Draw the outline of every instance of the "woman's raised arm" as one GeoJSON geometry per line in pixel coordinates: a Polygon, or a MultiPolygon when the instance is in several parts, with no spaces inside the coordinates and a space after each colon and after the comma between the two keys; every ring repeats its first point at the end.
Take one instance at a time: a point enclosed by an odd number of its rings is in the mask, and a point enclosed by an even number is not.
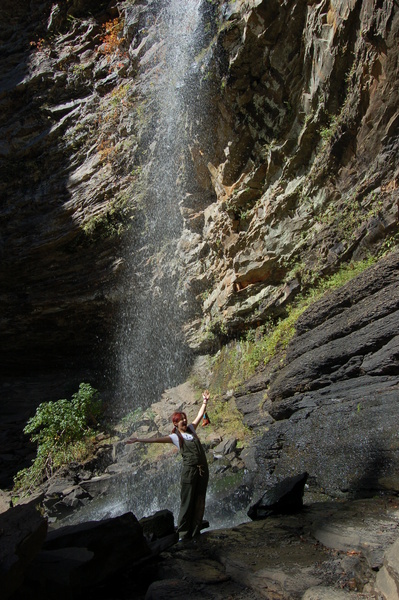
{"type": "Polygon", "coordinates": [[[198,413],[196,417],[192,423],[192,424],[196,429],[206,410],[206,408],[210,395],[209,391],[205,390],[202,395],[203,399],[203,401],[198,413]]]}

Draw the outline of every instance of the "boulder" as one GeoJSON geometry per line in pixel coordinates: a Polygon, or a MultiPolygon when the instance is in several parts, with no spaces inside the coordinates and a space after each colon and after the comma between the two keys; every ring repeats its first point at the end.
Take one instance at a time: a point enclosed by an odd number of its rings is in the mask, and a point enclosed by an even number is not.
{"type": "Polygon", "coordinates": [[[143,563],[153,559],[160,553],[176,543],[178,539],[174,526],[173,515],[170,511],[164,510],[143,519],[141,524],[131,512],[118,517],[66,526],[49,532],[39,552],[26,570],[25,579],[19,579],[20,588],[12,600],[21,600],[28,597],[32,600],[38,600],[44,597],[50,600],[68,600],[86,597],[88,593],[101,594],[101,590],[111,586],[116,589],[126,584],[126,579],[138,581],[141,586],[147,577],[143,563]]]}
{"type": "Polygon", "coordinates": [[[172,512],[168,510],[161,510],[152,515],[147,517],[143,517],[139,522],[143,530],[144,536],[151,541],[157,539],[173,534],[175,532],[174,523],[174,517],[172,512]]]}
{"type": "Polygon", "coordinates": [[[128,568],[153,554],[143,535],[143,530],[135,516],[130,512],[118,517],[101,521],[94,521],[60,528],[49,532],[41,550],[36,555],[26,572],[25,580],[15,600],[28,597],[34,600],[45,597],[49,599],[66,600],[77,598],[91,588],[114,576],[119,571],[128,568]]]}
{"type": "MultiPolygon", "coordinates": [[[[28,597],[32,600],[38,600],[44,597],[50,600],[69,600],[73,598],[80,598],[80,594],[87,590],[87,585],[93,585],[93,577],[86,578],[95,553],[84,548],[71,547],[54,550],[44,550],[39,553],[27,571],[25,584],[21,587],[15,600],[21,600],[28,597]]],[[[98,580],[101,582],[101,571],[98,580]]]]}
{"type": "Polygon", "coordinates": [[[61,479],[57,484],[50,487],[46,493],[43,503],[47,513],[51,518],[58,517],[64,517],[72,513],[76,509],[85,505],[92,497],[89,493],[84,490],[80,485],[70,485],[66,481],[63,486],[61,479]]]}
{"type": "Polygon", "coordinates": [[[13,507],[0,515],[0,585],[2,592],[2,598],[6,600],[20,587],[24,580],[28,567],[40,551],[46,538],[47,528],[47,522],[36,509],[37,498],[30,503],[13,507]]]}
{"type": "Polygon", "coordinates": [[[134,514],[130,512],[117,517],[98,521],[92,521],[63,527],[49,532],[44,546],[44,550],[51,550],[70,547],[85,547],[95,552],[96,561],[106,560],[108,564],[118,561],[119,566],[123,566],[123,564],[149,553],[143,534],[142,528],[134,514]],[[124,557],[117,558],[113,555],[125,553],[124,557]]]}
{"type": "Polygon", "coordinates": [[[389,547],[385,553],[384,558],[383,567],[378,572],[375,585],[375,589],[380,598],[381,595],[390,600],[399,600],[399,538],[393,545],[389,547]]]}
{"type": "Polygon", "coordinates": [[[214,455],[217,457],[217,455],[227,455],[235,451],[235,449],[237,445],[237,439],[235,438],[230,438],[226,440],[224,440],[217,445],[213,450],[214,455]]]}
{"type": "Polygon", "coordinates": [[[151,551],[144,537],[142,528],[133,513],[127,513],[118,517],[63,527],[50,532],[43,547],[43,551],[33,564],[29,574],[31,585],[44,593],[51,589],[55,597],[67,588],[70,593],[79,592],[99,583],[122,569],[151,555],[151,551]]]}
{"type": "Polygon", "coordinates": [[[303,501],[304,487],[309,474],[305,472],[294,477],[290,477],[285,479],[266,492],[255,504],[250,507],[247,513],[252,520],[257,520],[265,518],[271,514],[276,513],[282,514],[293,513],[301,509],[303,505],[303,501]]]}

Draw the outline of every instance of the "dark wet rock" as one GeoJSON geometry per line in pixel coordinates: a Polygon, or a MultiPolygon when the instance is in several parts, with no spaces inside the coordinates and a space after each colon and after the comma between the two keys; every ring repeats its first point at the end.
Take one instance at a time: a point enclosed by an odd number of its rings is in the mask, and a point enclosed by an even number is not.
{"type": "MultiPolygon", "coordinates": [[[[397,401],[399,378],[366,377],[332,385],[323,390],[295,396],[291,401],[289,418],[283,418],[283,412],[279,420],[263,435],[256,448],[256,461],[260,472],[271,483],[278,477],[284,477],[293,470],[309,472],[309,487],[315,491],[319,490],[334,496],[348,495],[353,496],[371,495],[379,490],[398,491],[399,487],[396,465],[399,458],[396,442],[399,410],[397,401]]],[[[258,487],[261,482],[258,476],[258,487]]]]}
{"type": "Polygon", "coordinates": [[[248,411],[251,406],[256,419],[258,411],[255,404],[238,402],[252,395],[267,397],[264,404],[270,419],[256,440],[241,452],[241,458],[254,475],[254,493],[260,496],[264,490],[294,473],[309,472],[308,486],[316,494],[325,493],[333,497],[369,495],[379,491],[398,492],[399,484],[396,466],[399,458],[396,440],[397,433],[399,377],[397,373],[398,351],[399,253],[395,252],[339,289],[327,294],[303,313],[296,325],[297,333],[288,346],[283,363],[271,373],[264,370],[239,389],[237,408],[248,411]],[[252,385],[257,390],[248,394],[252,385]],[[265,387],[261,390],[262,376],[265,387]]]}
{"type": "MultiPolygon", "coordinates": [[[[95,473],[100,474],[104,472],[108,466],[112,465],[114,461],[114,449],[113,445],[109,444],[104,444],[97,448],[93,457],[86,461],[81,465],[79,465],[77,475],[81,479],[82,475],[80,471],[87,471],[91,473],[95,473]]],[[[101,435],[100,437],[99,441],[101,441],[101,435]]]]}
{"type": "Polygon", "coordinates": [[[25,586],[29,585],[30,597],[39,598],[44,594],[49,598],[65,598],[77,596],[94,585],[99,585],[102,581],[145,557],[151,555],[151,551],[146,542],[140,525],[132,512],[118,517],[98,522],[94,521],[74,526],[69,526],[49,532],[42,550],[32,564],[25,585],[19,592],[21,597],[28,592],[25,586]]]}
{"type": "MultiPolygon", "coordinates": [[[[25,518],[29,517],[32,526],[31,515],[25,506],[14,511],[19,523],[8,517],[8,521],[13,529],[13,535],[16,540],[15,530],[19,533],[16,548],[18,556],[15,560],[11,547],[4,542],[9,539],[3,529],[0,538],[2,545],[2,578],[8,597],[18,600],[28,597],[37,600],[43,597],[50,599],[65,599],[86,597],[92,588],[97,599],[101,597],[102,587],[113,581],[116,576],[124,578],[127,571],[136,569],[135,578],[145,579],[140,563],[151,561],[178,541],[174,526],[173,514],[168,511],[160,511],[139,522],[131,512],[118,517],[66,526],[47,532],[47,521],[40,517],[40,524],[46,525],[37,544],[35,532],[25,536],[25,520],[20,516],[23,508],[25,518]]],[[[36,511],[36,517],[40,516],[36,511]]]]}
{"type": "Polygon", "coordinates": [[[119,560],[127,562],[136,558],[146,552],[146,543],[142,534],[142,529],[133,513],[127,513],[113,519],[106,519],[102,521],[93,521],[59,528],[48,533],[44,547],[45,550],[53,550],[68,547],[85,547],[97,553],[96,559],[100,562],[106,559],[107,552],[114,551],[127,553],[125,558],[110,558],[110,563],[119,560]]]}
{"type": "MultiPolygon", "coordinates": [[[[50,551],[43,550],[38,554],[27,574],[26,581],[18,591],[16,595],[18,599],[29,596],[35,600],[43,597],[66,600],[74,596],[79,596],[85,589],[93,584],[94,574],[90,575],[91,567],[94,557],[94,552],[82,547],[68,547],[50,551]]],[[[95,579],[101,582],[102,576],[101,570],[95,579]]]]}
{"type": "Polygon", "coordinates": [[[139,522],[143,530],[145,537],[150,540],[158,539],[175,533],[174,521],[174,516],[172,512],[168,510],[157,511],[157,512],[150,516],[141,518],[139,522]]]}
{"type": "Polygon", "coordinates": [[[254,504],[250,507],[247,514],[253,520],[257,520],[265,518],[274,513],[285,514],[301,510],[303,506],[303,498],[305,485],[308,477],[308,473],[304,473],[299,475],[285,479],[263,494],[263,496],[254,504]]]}
{"type": "Polygon", "coordinates": [[[93,497],[103,496],[105,494],[110,490],[115,483],[115,477],[109,473],[105,473],[105,474],[92,477],[85,481],[81,481],[80,486],[89,494],[93,497]]]}
{"type": "Polygon", "coordinates": [[[241,451],[240,457],[243,462],[246,469],[250,472],[254,472],[257,470],[256,455],[256,448],[249,445],[241,451]]]}
{"type": "MultiPolygon", "coordinates": [[[[314,345],[321,345],[314,336],[316,332],[326,332],[330,338],[339,335],[339,330],[336,326],[336,319],[342,319],[342,315],[350,315],[352,319],[346,318],[347,325],[342,332],[347,334],[358,327],[360,323],[366,324],[375,318],[380,318],[397,308],[397,296],[399,257],[399,253],[395,252],[370,268],[344,286],[326,295],[316,303],[307,311],[301,315],[296,324],[296,329],[301,339],[301,344],[305,343],[307,348],[307,336],[310,340],[310,332],[313,332],[314,345]],[[390,293],[386,293],[384,287],[393,290],[394,297],[390,300],[390,293]],[[384,304],[380,307],[380,301],[375,302],[375,298],[381,299],[384,304]],[[358,308],[355,312],[346,312],[354,307],[358,308]],[[320,324],[324,327],[319,329],[320,324]]],[[[300,344],[289,348],[288,356],[294,357],[302,352],[300,344]]]]}
{"type": "Polygon", "coordinates": [[[18,589],[24,580],[29,567],[43,546],[47,532],[47,520],[40,514],[38,507],[40,498],[36,498],[27,504],[13,507],[0,514],[0,582],[2,598],[7,599],[18,589]]]}
{"type": "MultiPolygon", "coordinates": [[[[113,464],[114,458],[111,445],[97,447],[92,458],[82,463],[72,463],[60,469],[41,486],[44,492],[43,508],[46,514],[53,522],[57,519],[65,518],[84,506],[94,498],[105,495],[115,482],[112,473],[105,472],[109,466],[113,464]]],[[[100,434],[97,439],[100,444],[107,437],[100,434]]]]}
{"type": "Polygon", "coordinates": [[[265,379],[260,376],[256,376],[259,385],[262,387],[261,391],[252,392],[255,382],[255,378],[253,378],[240,389],[240,393],[236,395],[236,406],[243,415],[244,423],[250,428],[255,430],[268,425],[273,422],[273,419],[264,407],[265,403],[265,379]]]}
{"type": "Polygon", "coordinates": [[[67,486],[62,486],[60,483],[56,492],[54,488],[51,492],[47,492],[43,501],[43,505],[46,511],[46,514],[52,518],[61,518],[71,514],[77,509],[83,506],[92,499],[92,496],[79,485],[67,486]]]}

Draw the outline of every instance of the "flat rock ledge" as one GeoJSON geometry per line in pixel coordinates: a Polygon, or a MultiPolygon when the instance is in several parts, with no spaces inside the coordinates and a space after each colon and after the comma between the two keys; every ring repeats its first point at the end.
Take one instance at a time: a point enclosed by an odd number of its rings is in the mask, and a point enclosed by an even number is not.
{"type": "Polygon", "coordinates": [[[144,600],[184,599],[188,596],[193,600],[220,600],[228,598],[243,600],[265,599],[270,600],[398,600],[399,569],[398,564],[399,502],[395,499],[380,498],[359,500],[350,502],[333,502],[312,504],[296,514],[281,516],[275,515],[264,520],[246,523],[230,529],[222,529],[206,532],[196,541],[176,545],[163,554],[158,564],[158,579],[149,586],[144,600]]]}

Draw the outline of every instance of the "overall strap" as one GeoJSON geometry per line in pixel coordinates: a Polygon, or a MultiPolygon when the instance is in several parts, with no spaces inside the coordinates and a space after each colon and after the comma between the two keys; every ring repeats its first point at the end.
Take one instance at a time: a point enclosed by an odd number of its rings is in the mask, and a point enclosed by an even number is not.
{"type": "MultiPolygon", "coordinates": [[[[185,441],[182,435],[178,429],[177,427],[173,428],[175,429],[174,433],[178,436],[179,440],[179,444],[180,450],[183,446],[185,441]]],[[[194,427],[191,425],[187,428],[189,434],[193,435],[194,439],[199,439],[194,427]]]]}
{"type": "Polygon", "coordinates": [[[193,425],[191,423],[188,428],[191,435],[192,433],[193,437],[199,439],[195,429],[193,425]]]}

